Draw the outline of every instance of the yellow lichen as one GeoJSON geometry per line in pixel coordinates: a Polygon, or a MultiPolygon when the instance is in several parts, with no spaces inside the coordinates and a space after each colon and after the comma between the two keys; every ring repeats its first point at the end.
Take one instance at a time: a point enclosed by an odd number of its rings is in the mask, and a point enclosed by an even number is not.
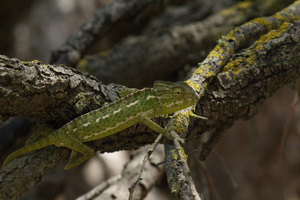
{"type": "Polygon", "coordinates": [[[295,7],[297,7],[296,4],[300,4],[300,1],[295,1],[295,2],[286,8],[272,16],[280,20],[281,21],[290,21],[295,20],[299,18],[299,16],[295,16],[290,12],[289,11],[291,7],[297,8],[295,7]],[[288,16],[284,15],[280,15],[283,13],[291,13],[288,16]]]}
{"type": "Polygon", "coordinates": [[[252,7],[250,6],[254,3],[249,1],[245,1],[243,2],[238,3],[231,7],[223,10],[221,12],[222,15],[232,15],[236,10],[241,9],[246,9],[250,7],[252,7]]]}
{"type": "Polygon", "coordinates": [[[194,74],[198,74],[204,77],[209,77],[215,74],[214,73],[213,71],[210,71],[211,66],[207,64],[203,64],[205,65],[202,65],[198,68],[195,70],[194,74]]]}
{"type": "Polygon", "coordinates": [[[188,118],[190,118],[188,117],[192,114],[189,114],[193,111],[189,110],[181,113],[183,117],[188,118]]]}
{"type": "Polygon", "coordinates": [[[221,58],[222,60],[223,56],[222,58],[222,53],[224,53],[224,49],[220,47],[222,46],[219,44],[213,49],[215,50],[211,51],[207,57],[214,57],[221,58]]]}
{"type": "Polygon", "coordinates": [[[240,29],[236,28],[232,30],[225,36],[226,41],[227,40],[230,40],[235,41],[234,33],[237,32],[239,32],[239,30],[240,29]]]}
{"type": "Polygon", "coordinates": [[[183,147],[179,147],[181,148],[178,150],[178,152],[180,155],[181,159],[187,160],[188,156],[186,155],[183,147]]]}
{"type": "Polygon", "coordinates": [[[265,27],[269,30],[273,29],[272,28],[272,26],[270,22],[264,18],[258,18],[251,20],[250,24],[252,21],[252,23],[256,23],[261,25],[265,27]]]}
{"type": "Polygon", "coordinates": [[[200,92],[200,85],[195,81],[188,80],[184,82],[186,83],[191,87],[197,92],[200,92]]]}
{"type": "Polygon", "coordinates": [[[88,63],[86,59],[81,59],[78,64],[77,67],[79,69],[83,71],[87,71],[86,70],[88,63]]]}
{"type": "Polygon", "coordinates": [[[258,41],[256,41],[254,45],[255,45],[255,49],[253,50],[262,50],[263,48],[263,44],[264,44],[270,40],[277,37],[281,36],[286,30],[289,27],[289,23],[285,22],[278,28],[280,29],[273,30],[266,34],[262,36],[261,37],[258,41]]]}
{"type": "MultiPolygon", "coordinates": [[[[257,56],[255,53],[249,53],[252,51],[247,51],[247,57],[240,56],[235,58],[233,61],[232,59],[224,66],[222,71],[224,72],[229,71],[233,72],[235,75],[239,75],[241,70],[245,69],[240,67],[241,66],[246,67],[248,68],[256,64],[257,56]]],[[[235,77],[238,78],[238,77],[239,76],[235,77]]]]}
{"type": "Polygon", "coordinates": [[[171,150],[172,160],[178,160],[178,153],[177,155],[176,150],[171,150]]]}
{"type": "Polygon", "coordinates": [[[203,73],[203,66],[202,65],[196,69],[193,74],[198,74],[202,75],[203,73]]]}
{"type": "Polygon", "coordinates": [[[274,38],[278,37],[284,33],[289,26],[289,23],[286,22],[281,25],[279,29],[273,30],[266,34],[262,36],[259,40],[255,42],[253,46],[254,48],[250,50],[244,51],[247,55],[247,57],[236,57],[233,61],[232,59],[224,66],[222,71],[230,71],[234,73],[235,74],[239,74],[241,69],[239,66],[250,67],[256,64],[257,56],[255,52],[263,49],[265,43],[274,38]]]}

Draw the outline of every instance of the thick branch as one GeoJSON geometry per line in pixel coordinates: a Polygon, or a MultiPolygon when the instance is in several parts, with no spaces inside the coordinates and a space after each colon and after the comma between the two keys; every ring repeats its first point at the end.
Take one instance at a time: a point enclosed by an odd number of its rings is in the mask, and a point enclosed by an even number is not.
{"type": "MultiPolygon", "coordinates": [[[[115,1],[101,9],[88,21],[80,27],[77,31],[72,34],[64,45],[52,54],[51,63],[64,64],[68,66],[72,66],[76,65],[79,60],[89,47],[93,45],[100,37],[109,32],[111,34],[116,31],[113,31],[116,25],[121,24],[127,24],[133,20],[137,22],[146,22],[141,19],[148,19],[154,14],[162,10],[166,6],[171,3],[180,2],[181,0],[174,1],[160,0],[161,1],[153,0],[137,0],[123,1],[117,0],[119,1],[115,1]]],[[[133,28],[133,26],[131,29],[125,26],[124,31],[130,32],[133,28]]]]}
{"type": "Polygon", "coordinates": [[[0,108],[0,120],[6,120],[15,116],[21,116],[35,119],[42,123],[46,122],[49,123],[53,122],[62,125],[77,116],[101,106],[106,101],[111,101],[117,98],[116,91],[109,89],[116,87],[121,87],[116,85],[105,86],[100,83],[93,77],[82,73],[76,70],[62,66],[54,66],[41,64],[37,61],[27,62],[22,62],[16,59],[11,59],[4,56],[0,56],[0,108]]]}
{"type": "MultiPolygon", "coordinates": [[[[300,30],[300,22],[290,23],[286,23],[279,29],[271,32],[263,37],[250,48],[245,51],[235,55],[233,59],[225,66],[223,71],[219,74],[198,104],[197,109],[197,114],[208,117],[210,120],[192,120],[189,129],[190,136],[194,136],[202,132],[218,127],[228,127],[238,119],[252,117],[258,110],[260,104],[268,97],[281,87],[289,83],[298,78],[299,74],[300,30]]],[[[32,177],[40,177],[52,169],[68,156],[68,149],[50,147],[44,148],[37,152],[32,153],[20,158],[6,170],[0,172],[1,185],[1,195],[7,194],[20,188],[29,189],[24,187],[24,182],[27,186],[41,179],[33,179],[32,177]]],[[[104,138],[103,140],[93,143],[102,147],[100,149],[117,150],[122,146],[133,141],[137,142],[136,138],[139,138],[139,146],[143,143],[147,143],[146,138],[135,134],[140,132],[138,126],[136,126],[126,131],[126,140],[121,140],[115,136],[114,138],[104,138]],[[145,139],[141,142],[141,138],[145,139]]]]}
{"type": "MultiPolygon", "coordinates": [[[[202,65],[200,70],[196,71],[190,82],[198,91],[202,84],[201,80],[197,80],[201,75],[200,71],[213,73],[203,73],[204,80],[208,82],[206,78],[210,78],[211,84],[206,86],[201,98],[197,105],[197,114],[208,117],[207,121],[193,119],[189,127],[189,140],[193,136],[216,127],[223,129],[230,126],[238,119],[246,119],[254,115],[263,101],[281,87],[299,78],[300,26],[299,22],[292,23],[285,23],[277,30],[271,31],[264,36],[248,49],[236,54],[232,53],[238,46],[234,46],[229,50],[228,56],[221,58],[217,53],[214,59],[210,59],[211,63],[221,65],[214,68],[207,68],[203,70],[206,66],[202,65]],[[215,77],[216,73],[225,65],[224,69],[215,77]],[[232,54],[232,59],[228,60],[232,54]]],[[[2,119],[7,119],[12,116],[23,115],[45,122],[60,125],[92,108],[100,107],[106,101],[117,98],[118,86],[103,86],[92,77],[83,74],[75,70],[60,66],[48,66],[35,62],[21,62],[15,59],[11,59],[1,56],[0,65],[0,102],[2,119]]],[[[39,181],[41,177],[67,158],[69,151],[63,148],[48,147],[19,158],[12,162],[8,168],[0,172],[0,194],[3,199],[11,194],[16,196],[27,190],[34,184],[39,181]]],[[[137,125],[115,135],[87,144],[103,151],[113,151],[123,149],[136,148],[154,140],[154,135],[146,136],[140,133],[152,132],[143,126],[137,125]]],[[[291,21],[300,8],[292,10],[284,10],[293,18],[286,21],[291,21]]],[[[276,16],[281,18],[279,25],[287,18],[283,16],[276,16]]],[[[227,43],[232,44],[229,39],[222,44],[226,47],[227,43]]],[[[269,24],[255,23],[264,27],[269,24]]],[[[270,26],[266,31],[276,27],[270,26]]],[[[299,0],[294,4],[299,6],[299,0]]]]}
{"type": "MultiPolygon", "coordinates": [[[[293,81],[299,77],[299,40],[300,42],[299,22],[295,22],[291,24],[286,22],[277,30],[271,31],[263,37],[241,55],[233,53],[238,49],[242,47],[247,40],[252,39],[265,32],[278,27],[285,21],[292,21],[300,17],[299,11],[300,1],[297,1],[292,5],[271,17],[267,18],[259,18],[243,25],[230,32],[208,56],[187,82],[199,92],[201,98],[197,105],[196,114],[207,117],[210,120],[204,120],[194,119],[189,125],[189,131],[187,132],[186,123],[189,119],[190,108],[183,111],[177,112],[171,123],[181,128],[180,132],[184,132],[188,135],[181,134],[182,137],[190,139],[194,136],[199,136],[200,133],[216,128],[222,130],[227,128],[240,118],[248,118],[254,115],[258,110],[263,100],[271,95],[281,87],[293,81]],[[226,63],[226,65],[222,73],[218,73],[226,63]],[[234,57],[229,61],[229,57],[234,57]]],[[[175,177],[177,181],[181,175],[177,170],[168,170],[168,177],[175,177]]],[[[170,156],[171,153],[166,152],[166,157],[170,156]]]]}
{"type": "Polygon", "coordinates": [[[234,55],[225,66],[223,70],[219,73],[202,98],[198,103],[196,111],[199,115],[208,117],[210,120],[193,120],[190,131],[191,135],[196,135],[202,132],[216,128],[223,129],[229,127],[238,119],[248,119],[258,112],[260,106],[265,100],[282,87],[294,81],[299,78],[300,54],[300,21],[292,23],[284,23],[278,30],[274,30],[263,36],[253,45],[248,49],[239,53],[234,55]]]}
{"type": "Polygon", "coordinates": [[[112,82],[124,84],[129,86],[144,85],[150,85],[154,80],[161,79],[165,80],[169,77],[174,77],[182,67],[187,64],[196,64],[206,56],[205,51],[209,51],[216,40],[223,34],[231,30],[236,26],[249,20],[257,15],[256,8],[253,3],[247,2],[242,2],[230,8],[228,8],[202,21],[199,21],[180,26],[176,26],[168,30],[163,30],[157,33],[148,34],[133,38],[127,40],[112,50],[101,54],[90,55],[80,62],[78,68],[84,69],[106,83],[112,82]],[[128,74],[136,78],[132,79],[128,79],[128,74]]]}
{"type": "MultiPolygon", "coordinates": [[[[14,116],[24,116],[33,118],[40,122],[44,122],[57,128],[61,126],[77,116],[99,107],[105,103],[113,102],[119,97],[118,92],[123,92],[127,88],[112,84],[107,86],[103,85],[94,78],[82,73],[77,70],[61,66],[43,65],[36,61],[30,62],[22,62],[16,59],[10,59],[4,56],[0,56],[0,103],[1,107],[0,112],[2,119],[7,119],[14,116]]],[[[4,198],[13,196],[17,197],[26,191],[31,189],[33,185],[40,181],[41,177],[57,167],[60,163],[68,158],[70,151],[65,148],[46,147],[16,159],[6,168],[0,172],[0,197],[4,198]]],[[[146,144],[152,143],[157,135],[148,133],[153,133],[153,131],[141,124],[137,125],[99,141],[94,141],[87,144],[93,148],[102,152],[108,152],[125,149],[127,150],[136,149],[146,144]]]]}
{"type": "MultiPolygon", "coordinates": [[[[114,84],[106,85],[101,84],[98,80],[91,76],[82,73],[77,70],[63,66],[45,65],[36,61],[30,62],[22,62],[16,59],[10,59],[4,56],[0,56],[0,115],[2,120],[6,120],[12,117],[21,116],[31,118],[41,123],[45,123],[55,128],[58,128],[78,116],[102,106],[106,103],[110,103],[119,99],[120,93],[128,93],[129,89],[123,86],[114,84]]],[[[128,144],[134,144],[139,140],[143,144],[154,141],[155,137],[153,134],[146,134],[152,131],[144,126],[139,124],[123,132],[124,140],[128,144]],[[148,139],[141,141],[140,137],[148,136],[148,139]],[[138,134],[138,139],[134,142],[134,136],[138,134]]],[[[101,146],[101,150],[105,146],[110,149],[109,151],[113,151],[120,144],[113,135],[110,139],[107,138],[99,144],[95,142],[95,146],[101,146]]],[[[125,149],[132,149],[132,145],[126,145],[125,149]]],[[[141,145],[137,145],[136,148],[141,145]]]]}
{"type": "Polygon", "coordinates": [[[201,98],[210,82],[228,61],[235,52],[244,46],[251,41],[255,40],[262,35],[269,31],[273,29],[277,29],[283,22],[290,22],[300,18],[300,1],[296,1],[291,5],[277,13],[269,17],[257,18],[238,27],[233,30],[219,41],[219,43],[210,53],[202,63],[199,63],[199,68],[193,73],[192,77],[188,80],[189,84],[193,86],[196,91],[200,93],[200,98],[201,98]]]}

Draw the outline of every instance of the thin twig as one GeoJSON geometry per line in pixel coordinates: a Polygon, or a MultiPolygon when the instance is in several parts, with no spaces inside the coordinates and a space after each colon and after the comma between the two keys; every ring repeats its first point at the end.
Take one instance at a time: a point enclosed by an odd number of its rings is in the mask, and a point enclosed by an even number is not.
{"type": "Polygon", "coordinates": [[[279,155],[282,156],[283,154],[284,143],[285,143],[287,135],[288,135],[289,126],[296,107],[299,103],[300,102],[298,92],[299,88],[299,84],[298,83],[296,88],[292,104],[286,118],[284,125],[284,129],[280,140],[279,155]]]}
{"type": "Polygon", "coordinates": [[[198,164],[198,165],[202,171],[208,186],[209,190],[209,195],[215,199],[217,200],[221,200],[220,194],[219,193],[215,185],[211,176],[206,168],[205,164],[203,163],[205,162],[203,162],[198,159],[196,159],[196,161],[198,164]]]}
{"type": "Polygon", "coordinates": [[[212,134],[207,142],[204,143],[201,150],[199,157],[200,160],[203,161],[207,159],[212,153],[214,148],[220,139],[224,134],[224,131],[222,131],[218,129],[216,129],[212,134]]]}
{"type": "Polygon", "coordinates": [[[216,159],[220,162],[221,166],[225,173],[229,177],[230,181],[231,182],[233,187],[236,188],[238,187],[238,184],[233,175],[233,174],[225,160],[224,157],[223,157],[219,154],[216,152],[215,151],[214,155],[216,159]]]}
{"type": "Polygon", "coordinates": [[[190,189],[194,200],[201,200],[201,198],[198,193],[196,189],[195,185],[191,176],[191,173],[189,167],[187,163],[187,158],[186,158],[182,156],[184,153],[184,149],[182,148],[180,143],[182,139],[181,139],[175,131],[171,131],[170,133],[173,138],[174,138],[174,142],[173,143],[177,151],[177,153],[179,157],[179,163],[182,167],[183,171],[182,171],[184,175],[188,185],[190,189]]]}
{"type": "Polygon", "coordinates": [[[119,175],[112,177],[104,182],[103,182],[97,186],[87,193],[77,198],[76,200],[88,200],[96,198],[96,197],[109,187],[114,184],[121,179],[121,175],[119,173],[119,175]]]}
{"type": "Polygon", "coordinates": [[[148,150],[143,159],[137,179],[132,185],[129,189],[128,188],[130,194],[128,199],[131,200],[132,200],[134,191],[138,182],[142,180],[141,176],[142,176],[143,171],[145,167],[145,165],[151,155],[159,143],[160,139],[161,141],[162,135],[159,135],[157,138],[148,150]]]}

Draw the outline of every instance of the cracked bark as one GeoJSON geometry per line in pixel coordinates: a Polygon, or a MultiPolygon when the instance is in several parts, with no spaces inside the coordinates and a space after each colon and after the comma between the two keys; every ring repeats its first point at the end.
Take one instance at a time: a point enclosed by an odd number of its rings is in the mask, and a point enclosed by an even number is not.
{"type": "Polygon", "coordinates": [[[214,80],[214,84],[211,84],[197,105],[196,113],[214,120],[193,120],[190,131],[191,135],[197,135],[198,132],[202,132],[216,128],[223,129],[231,126],[237,119],[249,119],[258,112],[261,104],[276,91],[282,87],[294,81],[299,77],[300,47],[299,45],[300,25],[299,21],[290,24],[286,23],[281,26],[280,30],[275,30],[262,37],[252,46],[248,49],[234,55],[224,67],[214,80]],[[280,36],[276,35],[279,31],[283,31],[280,36]]]}
{"type": "MultiPolygon", "coordinates": [[[[281,87],[295,81],[299,76],[300,25],[298,21],[290,23],[285,23],[277,30],[271,31],[251,47],[233,55],[217,76],[213,78],[203,94],[203,96],[197,105],[196,114],[209,117],[207,121],[192,119],[189,126],[188,141],[204,132],[215,128],[224,129],[230,127],[237,119],[248,119],[258,112],[260,105],[269,97],[281,87]]],[[[79,115],[101,106],[106,102],[111,102],[118,98],[120,90],[126,89],[125,87],[113,84],[105,86],[92,77],[75,70],[62,66],[43,65],[38,62],[23,62],[1,56],[0,61],[0,103],[1,107],[0,114],[4,120],[14,116],[27,116],[44,123],[58,127],[79,115]]],[[[19,158],[8,168],[0,172],[0,197],[4,199],[18,196],[38,182],[44,174],[50,171],[68,157],[69,149],[48,147],[19,158]]],[[[96,150],[107,151],[114,151],[122,149],[137,148],[154,140],[155,135],[146,135],[150,130],[141,125],[137,125],[112,136],[88,144],[96,150]]]]}
{"type": "MultiPolygon", "coordinates": [[[[203,132],[218,127],[227,128],[240,118],[246,119],[254,115],[266,98],[275,92],[281,87],[299,78],[300,22],[298,22],[283,25],[282,29],[285,30],[283,34],[277,37],[270,39],[267,37],[261,39],[257,45],[265,42],[262,49],[257,50],[255,45],[245,51],[235,55],[231,61],[225,66],[223,71],[219,73],[211,86],[202,98],[197,105],[197,114],[208,117],[211,120],[192,120],[189,127],[189,139],[193,136],[199,136],[199,132],[203,132]],[[250,55],[255,55],[255,59],[250,66],[246,59],[249,59],[250,55]],[[238,74],[234,71],[238,69],[238,74]]],[[[69,150],[62,148],[47,147],[17,159],[12,166],[0,172],[1,179],[1,196],[9,194],[19,195],[24,191],[30,189],[30,186],[24,188],[24,184],[31,185],[39,181],[41,176],[50,171],[68,157],[69,150]]],[[[118,150],[124,148],[129,147],[128,142],[135,143],[136,147],[143,145],[154,140],[153,135],[144,136],[139,133],[145,133],[145,128],[140,129],[135,127],[124,131],[121,135],[116,134],[112,137],[104,138],[100,141],[95,149],[103,151],[118,150]]],[[[3,60],[2,58],[1,70],[1,74],[6,76],[10,73],[2,73],[6,70],[10,70],[14,67],[20,67],[21,63],[13,62],[17,65],[3,65],[3,60]]],[[[2,91],[1,95],[13,88],[16,84],[8,84],[5,89],[1,84],[2,91]]],[[[59,76],[66,73],[70,73],[71,69],[66,71],[59,70],[59,76]]],[[[20,77],[20,71],[13,69],[15,77],[20,77]]],[[[32,70],[26,70],[23,72],[32,74],[32,70]]],[[[40,83],[37,81],[31,79],[31,83],[40,83]]],[[[92,87],[88,84],[86,84],[87,89],[92,87]]],[[[48,91],[56,91],[50,87],[48,91]]],[[[11,116],[5,110],[6,116],[11,116]]],[[[12,109],[11,117],[15,114],[12,109]]],[[[56,88],[55,83],[51,87],[56,88]]],[[[5,58],[6,62],[10,59],[5,58]]],[[[42,64],[39,68],[43,68],[42,64]]],[[[82,74],[78,71],[78,75],[82,74]]],[[[11,98],[7,98],[12,102],[11,98]]]]}
{"type": "MultiPolygon", "coordinates": [[[[102,106],[105,103],[109,103],[119,98],[119,93],[129,88],[114,84],[104,85],[91,76],[74,69],[63,66],[44,65],[37,61],[29,62],[22,62],[14,58],[10,59],[5,56],[0,56],[0,107],[4,109],[0,110],[1,119],[4,120],[14,116],[21,116],[31,118],[41,123],[44,123],[50,126],[58,127],[66,123],[77,116],[102,106]]],[[[35,152],[30,153],[22,159],[18,159],[8,168],[1,171],[0,180],[0,197],[4,199],[11,198],[19,196],[26,191],[31,189],[33,185],[41,181],[41,177],[49,172],[59,165],[62,161],[67,160],[70,153],[68,149],[62,148],[48,147],[35,152]]],[[[95,149],[102,149],[101,152],[111,152],[116,151],[116,148],[128,150],[136,149],[152,142],[157,135],[148,133],[154,132],[142,124],[138,124],[130,128],[103,140],[90,142],[88,145],[95,149]],[[121,144],[118,140],[123,137],[125,143],[121,144]]]]}

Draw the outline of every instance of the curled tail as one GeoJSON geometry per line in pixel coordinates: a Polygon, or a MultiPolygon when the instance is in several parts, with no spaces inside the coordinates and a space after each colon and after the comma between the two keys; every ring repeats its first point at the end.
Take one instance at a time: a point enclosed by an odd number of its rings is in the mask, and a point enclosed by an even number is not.
{"type": "Polygon", "coordinates": [[[58,140],[59,135],[55,134],[53,134],[46,137],[31,144],[29,144],[25,146],[24,147],[19,149],[12,153],[7,157],[3,163],[2,169],[9,163],[14,159],[28,153],[33,151],[50,145],[54,145],[58,140]]]}

